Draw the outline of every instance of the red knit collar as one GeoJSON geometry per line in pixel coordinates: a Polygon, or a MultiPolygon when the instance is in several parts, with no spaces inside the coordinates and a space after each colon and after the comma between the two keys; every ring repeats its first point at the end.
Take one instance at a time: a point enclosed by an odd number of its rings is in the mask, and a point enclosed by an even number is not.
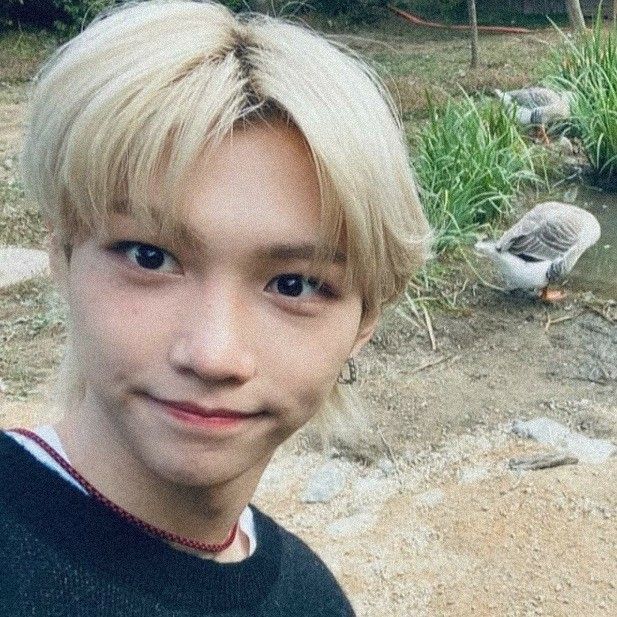
{"type": "Polygon", "coordinates": [[[207,543],[194,539],[185,537],[178,534],[161,529],[137,517],[109,499],[98,490],[46,441],[33,431],[23,428],[8,429],[30,439],[36,443],[44,450],[72,477],[94,498],[124,519],[153,535],[195,550],[207,553],[216,554],[220,553],[229,547],[233,542],[236,536],[238,528],[238,521],[234,524],[225,540],[221,544],[207,543]]]}

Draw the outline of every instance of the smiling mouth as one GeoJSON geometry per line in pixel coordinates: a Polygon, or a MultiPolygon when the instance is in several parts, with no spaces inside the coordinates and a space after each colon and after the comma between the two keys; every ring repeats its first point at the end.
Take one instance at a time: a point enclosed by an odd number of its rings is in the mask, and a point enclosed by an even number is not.
{"type": "Polygon", "coordinates": [[[238,425],[246,422],[256,417],[260,417],[264,415],[262,412],[254,413],[235,410],[224,408],[208,408],[183,401],[169,401],[146,395],[148,399],[156,404],[168,414],[181,421],[194,425],[199,425],[207,427],[226,427],[238,425]]]}

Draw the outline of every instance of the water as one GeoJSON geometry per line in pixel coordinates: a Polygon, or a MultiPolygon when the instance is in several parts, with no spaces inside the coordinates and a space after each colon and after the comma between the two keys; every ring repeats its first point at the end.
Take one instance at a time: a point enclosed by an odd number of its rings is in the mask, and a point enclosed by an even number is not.
{"type": "Polygon", "coordinates": [[[607,193],[589,187],[576,185],[571,187],[563,194],[554,197],[565,202],[572,203],[593,213],[599,221],[601,228],[601,236],[598,242],[581,256],[568,278],[567,287],[581,291],[591,291],[602,298],[617,298],[617,193],[607,193]]]}

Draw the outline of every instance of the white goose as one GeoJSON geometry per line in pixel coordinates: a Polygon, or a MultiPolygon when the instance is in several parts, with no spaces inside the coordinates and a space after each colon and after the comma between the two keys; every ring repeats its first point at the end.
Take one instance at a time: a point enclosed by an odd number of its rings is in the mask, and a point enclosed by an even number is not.
{"type": "Polygon", "coordinates": [[[570,106],[573,93],[565,91],[560,92],[543,87],[530,87],[506,92],[496,89],[494,90],[495,96],[508,108],[516,106],[516,120],[523,125],[538,125],[540,129],[540,134],[544,141],[548,143],[545,126],[556,121],[570,118],[570,106]]]}
{"type": "Polygon", "coordinates": [[[594,215],[587,211],[569,204],[558,202],[546,202],[538,205],[525,215],[496,241],[480,241],[475,246],[477,251],[489,257],[500,267],[507,289],[512,290],[518,289],[539,291],[542,299],[550,301],[561,299],[565,294],[556,290],[548,292],[548,284],[562,281],[572,269],[583,252],[597,242],[601,234],[600,226],[594,215]]]}

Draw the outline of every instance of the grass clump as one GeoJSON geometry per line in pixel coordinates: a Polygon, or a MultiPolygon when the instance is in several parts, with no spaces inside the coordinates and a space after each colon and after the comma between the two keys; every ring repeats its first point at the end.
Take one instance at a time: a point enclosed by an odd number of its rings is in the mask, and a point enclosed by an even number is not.
{"type": "Polygon", "coordinates": [[[32,279],[0,290],[0,382],[7,397],[12,400],[24,400],[36,392],[40,386],[50,377],[54,368],[60,362],[67,318],[67,307],[48,277],[42,275],[32,279]]]}
{"type": "Polygon", "coordinates": [[[435,233],[435,251],[439,253],[473,240],[482,228],[509,215],[512,211],[513,199],[523,183],[536,183],[540,180],[536,170],[538,160],[519,132],[512,114],[494,102],[475,103],[467,94],[460,101],[450,99],[442,109],[429,104],[430,120],[412,139],[415,167],[426,214],[435,233]]]}
{"type": "Polygon", "coordinates": [[[0,81],[3,85],[8,84],[18,84],[28,81],[33,77],[41,63],[51,54],[58,44],[57,38],[48,32],[42,31],[31,31],[24,29],[17,29],[6,31],[0,30],[0,81]]]}
{"type": "Polygon", "coordinates": [[[562,43],[553,56],[553,75],[551,79],[556,85],[573,93],[571,107],[572,115],[571,122],[573,130],[580,138],[587,158],[597,179],[603,183],[617,185],[617,28],[605,30],[599,13],[592,28],[571,38],[562,33],[562,43]]]}

